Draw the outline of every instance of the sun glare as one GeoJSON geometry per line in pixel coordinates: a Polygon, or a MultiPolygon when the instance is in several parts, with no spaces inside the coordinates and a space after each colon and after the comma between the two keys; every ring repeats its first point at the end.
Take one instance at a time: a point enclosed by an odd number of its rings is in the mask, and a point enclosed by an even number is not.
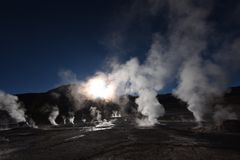
{"type": "Polygon", "coordinates": [[[107,82],[102,78],[97,77],[97,78],[90,79],[87,86],[88,86],[87,90],[88,94],[89,95],[94,98],[109,99],[111,99],[113,96],[113,87],[111,85],[107,84],[107,82]]]}

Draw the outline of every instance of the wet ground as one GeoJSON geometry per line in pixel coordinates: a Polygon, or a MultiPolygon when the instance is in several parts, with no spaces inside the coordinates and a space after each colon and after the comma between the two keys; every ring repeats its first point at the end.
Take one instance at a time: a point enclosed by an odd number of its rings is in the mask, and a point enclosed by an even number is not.
{"type": "Polygon", "coordinates": [[[240,160],[240,134],[236,133],[222,132],[217,131],[207,132],[198,131],[190,129],[195,125],[193,122],[166,122],[151,128],[138,128],[121,118],[113,128],[77,127],[61,127],[55,128],[33,129],[25,128],[0,131],[0,160],[56,160],[81,160],[83,159],[104,160],[108,159],[115,160],[129,159],[144,160],[148,159],[175,160],[240,160]]]}

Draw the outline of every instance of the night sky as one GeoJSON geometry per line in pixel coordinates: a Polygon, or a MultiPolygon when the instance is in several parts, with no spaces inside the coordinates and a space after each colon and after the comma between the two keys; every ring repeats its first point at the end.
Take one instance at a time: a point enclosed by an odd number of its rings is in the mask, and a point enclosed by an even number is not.
{"type": "MultiPolygon", "coordinates": [[[[163,7],[159,10],[149,13],[147,10],[149,4],[147,0],[115,0],[58,1],[57,1],[9,1],[0,3],[0,89],[10,93],[41,92],[51,89],[61,84],[61,80],[58,74],[61,70],[70,70],[76,74],[78,79],[82,80],[100,70],[106,70],[106,64],[109,59],[117,57],[123,62],[131,57],[137,56],[142,61],[151,45],[152,39],[152,35],[157,32],[164,36],[168,27],[168,8],[163,7]]],[[[216,0],[210,2],[212,6],[211,14],[208,18],[209,24],[215,28],[216,34],[209,38],[208,52],[214,50],[222,41],[240,36],[240,0],[216,0]]],[[[240,85],[240,78],[236,78],[231,86],[240,85]]],[[[174,82],[164,89],[169,92],[172,86],[174,86],[174,82]]],[[[208,0],[202,1],[208,5],[208,0]]]]}

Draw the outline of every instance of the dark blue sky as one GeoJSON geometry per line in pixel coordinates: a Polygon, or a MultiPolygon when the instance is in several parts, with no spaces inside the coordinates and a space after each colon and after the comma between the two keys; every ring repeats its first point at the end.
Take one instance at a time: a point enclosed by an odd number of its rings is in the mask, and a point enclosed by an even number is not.
{"type": "MultiPolygon", "coordinates": [[[[83,79],[99,70],[104,70],[106,60],[116,56],[123,60],[136,56],[142,60],[150,46],[153,32],[157,32],[164,33],[166,29],[166,12],[163,8],[156,16],[152,17],[145,15],[144,9],[138,12],[132,11],[132,5],[134,1],[122,0],[97,0],[75,1],[45,1],[17,1],[0,2],[0,87],[1,90],[12,93],[33,92],[38,92],[45,91],[54,87],[60,83],[58,72],[63,69],[69,69],[76,73],[79,79],[83,79]],[[113,38],[112,37],[122,35],[122,36],[113,38]]],[[[213,10],[209,19],[215,22],[216,28],[219,32],[219,41],[227,37],[231,37],[239,36],[239,13],[237,6],[240,9],[239,1],[229,0],[225,1],[215,0],[213,10]],[[234,9],[237,13],[233,13],[234,9]]],[[[231,85],[240,85],[239,78],[231,85]]],[[[217,45],[217,42],[211,45],[217,45]]]]}
{"type": "Polygon", "coordinates": [[[104,34],[107,32],[106,28],[112,19],[111,15],[115,6],[106,6],[98,1],[84,3],[77,3],[71,2],[67,3],[61,2],[49,2],[45,3],[41,1],[37,2],[27,2],[19,1],[17,2],[10,2],[7,4],[1,4],[0,41],[0,71],[1,75],[0,82],[0,88],[8,92],[33,92],[44,91],[53,87],[60,82],[58,75],[59,70],[64,69],[70,69],[77,73],[79,78],[83,78],[87,75],[94,73],[97,68],[101,67],[104,59],[107,55],[106,51],[100,43],[103,39],[104,34]]]}

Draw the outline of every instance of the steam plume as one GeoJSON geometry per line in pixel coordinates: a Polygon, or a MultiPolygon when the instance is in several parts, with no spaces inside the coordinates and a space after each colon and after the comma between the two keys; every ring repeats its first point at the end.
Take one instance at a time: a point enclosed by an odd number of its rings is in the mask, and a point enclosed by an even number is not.
{"type": "Polygon", "coordinates": [[[69,112],[69,116],[68,119],[71,124],[74,124],[75,116],[74,117],[74,112],[69,112]]]}
{"type": "MultiPolygon", "coordinates": [[[[117,62],[111,63],[111,67],[110,71],[105,73],[100,72],[91,78],[102,77],[108,81],[108,85],[111,85],[114,93],[113,99],[122,95],[131,94],[138,95],[136,102],[138,105],[138,111],[146,118],[136,121],[141,125],[153,125],[158,123],[157,119],[164,114],[165,111],[162,105],[157,101],[156,96],[169,81],[176,80],[178,85],[174,92],[175,96],[188,103],[188,110],[193,113],[196,121],[200,122],[209,118],[220,121],[222,113],[225,115],[229,113],[229,117],[233,117],[229,111],[225,106],[217,107],[216,103],[223,95],[225,90],[231,81],[233,73],[237,73],[239,70],[240,55],[239,53],[240,39],[226,40],[222,42],[222,48],[210,52],[208,45],[209,36],[214,33],[214,28],[208,22],[208,17],[211,12],[211,2],[206,5],[205,1],[201,2],[190,0],[168,0],[164,1],[150,0],[148,2],[149,9],[147,15],[152,16],[156,15],[161,7],[167,5],[168,7],[168,25],[167,32],[164,36],[159,33],[155,33],[153,37],[153,42],[142,64],[137,58],[133,58],[122,64],[117,62]],[[212,114],[216,110],[216,114],[213,118],[212,114]]],[[[129,26],[131,20],[137,15],[144,15],[146,10],[142,10],[138,8],[137,12],[145,11],[142,13],[136,14],[135,9],[131,11],[132,15],[127,20],[129,26]]],[[[75,90],[73,94],[79,96],[79,90],[75,90]]],[[[134,6],[143,6],[137,4],[141,2],[135,1],[134,6]]],[[[85,91],[82,88],[80,92],[84,94],[85,91]]],[[[83,81],[83,86],[88,83],[83,81]]]]}
{"type": "MultiPolygon", "coordinates": [[[[139,64],[139,62],[137,58],[130,59],[129,61],[124,64],[118,65],[120,64],[113,64],[113,71],[109,75],[111,82],[116,86],[115,90],[118,95],[131,94],[137,94],[139,97],[135,100],[138,105],[138,110],[141,114],[145,116],[148,123],[143,124],[153,125],[157,123],[157,118],[163,115],[165,111],[162,105],[158,102],[156,98],[157,92],[163,88],[164,84],[164,78],[166,73],[166,69],[160,68],[161,57],[155,54],[155,52],[150,52],[146,60],[143,64],[139,64]]],[[[142,121],[137,121],[140,123],[142,121]]]]}
{"type": "Polygon", "coordinates": [[[15,122],[24,122],[26,121],[25,116],[25,112],[23,108],[21,108],[20,104],[18,102],[18,98],[19,97],[15,96],[2,92],[1,90],[0,92],[0,110],[4,110],[8,112],[11,117],[17,121],[15,122]]]}
{"type": "MultiPolygon", "coordinates": [[[[186,40],[182,45],[180,49],[183,48],[184,49],[182,55],[184,55],[181,65],[182,66],[178,73],[179,73],[179,85],[175,91],[175,95],[184,101],[188,102],[188,108],[193,114],[196,120],[196,121],[200,122],[212,118],[216,121],[222,121],[219,119],[223,118],[220,113],[224,113],[225,117],[232,117],[232,113],[228,112],[228,109],[221,109],[225,107],[215,107],[214,104],[216,104],[218,99],[222,97],[231,79],[231,73],[225,70],[226,66],[229,66],[230,71],[236,70],[236,60],[232,60],[235,59],[239,60],[239,51],[235,49],[230,49],[226,52],[215,52],[209,54],[211,58],[204,58],[204,53],[207,49],[207,34],[209,34],[209,26],[206,25],[206,19],[209,12],[209,8],[196,7],[192,1],[183,1],[188,2],[183,5],[187,5],[188,11],[183,10],[182,6],[174,5],[177,10],[179,15],[185,14],[185,18],[180,18],[181,22],[178,26],[181,30],[177,29],[177,34],[183,34],[180,39],[186,40]],[[215,109],[217,113],[214,118],[210,116],[215,109]],[[230,58],[226,58],[226,54],[230,58]]],[[[179,35],[174,35],[175,39],[179,40],[179,35]]],[[[228,46],[227,44],[223,44],[224,47],[228,46]]],[[[180,48],[174,48],[178,50],[180,48]]]]}
{"type": "Polygon", "coordinates": [[[52,125],[56,126],[59,125],[55,122],[57,121],[55,121],[59,114],[59,108],[56,106],[52,108],[52,112],[50,113],[48,118],[49,120],[52,125]]]}

